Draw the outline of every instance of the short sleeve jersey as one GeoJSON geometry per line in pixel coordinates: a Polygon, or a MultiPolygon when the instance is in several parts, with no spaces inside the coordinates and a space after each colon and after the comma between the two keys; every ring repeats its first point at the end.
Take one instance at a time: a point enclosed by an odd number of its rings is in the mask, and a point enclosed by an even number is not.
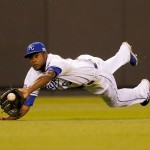
{"type": "MultiPolygon", "coordinates": [[[[57,76],[51,80],[48,84],[45,85],[45,88],[52,90],[61,90],[69,88],[82,86],[86,85],[91,81],[96,79],[96,72],[93,70],[95,69],[93,64],[87,60],[85,59],[74,59],[76,60],[70,59],[64,59],[57,55],[52,54],[48,54],[48,57],[46,63],[45,71],[47,71],[52,70],[56,72],[57,76]]],[[[36,80],[42,72],[38,71],[36,71],[31,67],[25,79],[24,83],[24,87],[28,87],[32,85],[36,80]]],[[[38,94],[40,89],[37,90],[30,94],[36,97],[38,94]]]]}

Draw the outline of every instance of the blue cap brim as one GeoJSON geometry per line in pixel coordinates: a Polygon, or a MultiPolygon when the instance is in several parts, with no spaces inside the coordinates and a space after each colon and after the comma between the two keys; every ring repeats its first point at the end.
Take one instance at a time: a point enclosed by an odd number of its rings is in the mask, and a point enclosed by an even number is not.
{"type": "Polygon", "coordinates": [[[33,53],[28,54],[23,57],[26,58],[30,58],[33,54],[37,53],[41,53],[37,51],[38,52],[34,51],[33,53]]]}

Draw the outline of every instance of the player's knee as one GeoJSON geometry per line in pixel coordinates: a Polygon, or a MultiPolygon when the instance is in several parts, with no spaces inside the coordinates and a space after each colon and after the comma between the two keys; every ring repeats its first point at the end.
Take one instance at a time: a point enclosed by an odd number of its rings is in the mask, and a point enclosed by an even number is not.
{"type": "Polygon", "coordinates": [[[104,95],[102,95],[102,97],[104,101],[108,106],[112,108],[117,107],[118,107],[118,104],[114,101],[108,97],[104,95]]]}
{"type": "Polygon", "coordinates": [[[106,103],[108,106],[112,108],[117,107],[117,106],[112,103],[106,103]]]}

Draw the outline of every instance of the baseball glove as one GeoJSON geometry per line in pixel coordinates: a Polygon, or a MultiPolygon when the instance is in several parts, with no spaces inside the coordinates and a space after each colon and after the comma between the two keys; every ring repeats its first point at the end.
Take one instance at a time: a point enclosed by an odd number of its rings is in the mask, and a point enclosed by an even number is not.
{"type": "Polygon", "coordinates": [[[24,103],[25,100],[22,94],[18,89],[14,88],[9,90],[5,92],[4,92],[0,98],[0,101],[1,109],[10,116],[14,117],[18,117],[19,116],[21,112],[21,108],[24,103]],[[16,97],[14,101],[9,101],[7,97],[9,93],[14,93],[16,97]]]}

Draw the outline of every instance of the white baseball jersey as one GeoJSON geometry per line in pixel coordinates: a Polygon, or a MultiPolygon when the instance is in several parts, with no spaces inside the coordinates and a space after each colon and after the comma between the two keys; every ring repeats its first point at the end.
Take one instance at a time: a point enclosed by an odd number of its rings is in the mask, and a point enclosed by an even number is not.
{"type": "MultiPolygon", "coordinates": [[[[64,59],[57,55],[49,54],[46,62],[45,72],[46,71],[53,67],[55,68],[59,68],[61,70],[60,74],[58,74],[56,78],[52,79],[47,85],[45,85],[46,88],[52,90],[61,90],[69,88],[77,87],[82,86],[86,86],[90,87],[91,83],[93,83],[98,77],[98,64],[97,64],[90,58],[94,58],[94,57],[87,55],[82,55],[78,57],[78,58],[74,60],[70,59],[64,59]],[[96,67],[95,65],[97,65],[97,69],[96,67]]],[[[24,87],[28,87],[32,85],[39,76],[41,73],[40,71],[36,71],[31,67],[25,79],[24,86],[24,87]]],[[[31,95],[37,96],[39,92],[39,90],[35,90],[31,95]]]]}
{"type": "MultiPolygon", "coordinates": [[[[74,60],[70,59],[64,59],[57,55],[49,54],[46,63],[45,71],[52,70],[56,72],[57,76],[45,86],[48,89],[53,90],[57,90],[57,89],[61,90],[69,88],[77,87],[82,86],[87,90],[93,93],[94,94],[102,94],[102,92],[105,97],[104,96],[104,101],[111,107],[122,106],[126,106],[138,103],[141,103],[146,100],[149,95],[149,83],[145,81],[143,81],[136,87],[132,89],[128,89],[126,88],[122,89],[118,89],[117,86],[113,73],[122,66],[130,61],[130,51],[127,45],[122,44],[119,50],[116,54],[116,55],[105,61],[97,57],[95,57],[88,55],[82,55],[78,57],[78,58],[74,60]]],[[[31,67],[25,79],[24,86],[24,87],[28,87],[32,85],[39,76],[41,73],[40,71],[36,71],[32,68],[31,67]]],[[[38,95],[39,91],[40,90],[36,90],[30,95],[34,98],[33,99],[38,95]]],[[[30,107],[33,103],[32,97],[31,96],[31,104],[29,104],[30,107]]]]}

